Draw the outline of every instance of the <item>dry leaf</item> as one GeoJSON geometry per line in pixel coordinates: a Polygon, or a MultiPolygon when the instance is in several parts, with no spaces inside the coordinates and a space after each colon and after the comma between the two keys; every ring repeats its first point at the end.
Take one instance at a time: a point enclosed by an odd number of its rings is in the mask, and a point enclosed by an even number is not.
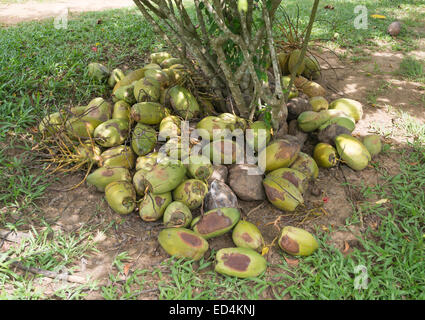
{"type": "Polygon", "coordinates": [[[388,202],[390,200],[386,199],[381,199],[375,202],[377,204],[383,204],[388,202]]]}
{"type": "Polygon", "coordinates": [[[128,264],[124,265],[123,272],[124,270],[124,275],[127,276],[129,272],[131,265],[129,262],[128,264]]]}
{"type": "Polygon", "coordinates": [[[386,19],[386,16],[381,15],[377,14],[375,14],[371,15],[372,18],[379,19],[386,19]]]}
{"type": "Polygon", "coordinates": [[[343,253],[346,253],[350,248],[350,247],[347,241],[344,241],[344,248],[343,253]]]}
{"type": "Polygon", "coordinates": [[[263,247],[261,254],[262,256],[266,255],[269,251],[269,247],[263,247]]]}
{"type": "Polygon", "coordinates": [[[284,257],[286,262],[287,262],[288,265],[293,266],[298,266],[299,262],[299,260],[297,259],[290,259],[286,257],[284,257]]]}

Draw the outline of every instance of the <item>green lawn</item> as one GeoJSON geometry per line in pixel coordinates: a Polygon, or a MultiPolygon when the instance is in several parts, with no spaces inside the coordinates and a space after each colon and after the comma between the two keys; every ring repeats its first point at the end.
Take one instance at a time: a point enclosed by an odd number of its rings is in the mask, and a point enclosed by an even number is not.
{"type": "MultiPolygon", "coordinates": [[[[44,114],[68,105],[80,105],[97,96],[106,95],[108,88],[90,81],[86,75],[86,65],[92,61],[99,61],[111,68],[135,69],[146,62],[147,53],[162,46],[157,36],[136,10],[117,10],[82,14],[69,20],[67,29],[55,29],[52,19],[42,23],[25,23],[0,29],[0,177],[0,228],[14,230],[32,222],[45,226],[47,231],[36,231],[33,238],[25,240],[19,248],[0,253],[0,299],[56,298],[71,299],[83,298],[88,290],[99,290],[105,298],[137,298],[136,286],[141,290],[149,289],[144,280],[147,274],[159,276],[158,293],[160,299],[179,299],[240,298],[259,299],[266,289],[271,288],[275,298],[279,299],[288,294],[295,299],[424,299],[425,273],[424,265],[425,209],[424,185],[425,181],[425,131],[415,120],[407,117],[400,125],[401,129],[418,136],[417,143],[404,152],[400,163],[401,173],[391,177],[378,167],[383,183],[373,189],[355,185],[366,198],[372,194],[392,200],[388,205],[370,205],[362,208],[362,215],[378,215],[382,221],[378,230],[368,230],[361,242],[363,249],[346,256],[327,242],[329,234],[319,230],[320,249],[317,253],[301,261],[299,266],[289,268],[284,259],[275,267],[283,271],[272,278],[240,280],[219,276],[208,270],[212,263],[211,257],[199,263],[189,261],[167,260],[163,265],[169,272],[165,278],[160,270],[141,270],[128,279],[128,283],[119,282],[117,276],[124,271],[122,262],[128,258],[124,252],[116,258],[109,286],[99,287],[92,283],[82,286],[67,287],[48,296],[36,289],[34,284],[42,278],[23,275],[12,270],[11,263],[19,261],[27,265],[54,271],[73,266],[73,259],[79,259],[92,253],[96,246],[82,246],[79,240],[90,236],[91,228],[83,228],[73,235],[53,231],[52,226],[40,216],[37,201],[43,197],[48,184],[46,177],[33,167],[34,156],[31,151],[34,141],[30,130],[44,114]],[[370,282],[365,290],[353,290],[356,265],[366,265],[370,282]]],[[[369,8],[369,15],[379,13],[388,17],[386,21],[369,18],[368,30],[356,30],[353,25],[354,9],[359,1],[322,1],[313,35],[325,45],[340,46],[354,53],[360,46],[379,49],[376,41],[385,41],[387,48],[405,53],[417,49],[420,32],[419,23],[425,21],[425,5],[415,1],[361,1],[369,8]],[[391,39],[385,32],[388,21],[400,17],[407,28],[403,29],[398,41],[391,39]],[[323,10],[325,4],[334,5],[334,10],[323,10]]],[[[286,2],[287,11],[295,15],[300,4],[300,24],[305,25],[308,20],[307,12],[313,1],[291,1],[286,2]]],[[[404,63],[400,74],[408,78],[414,78],[423,73],[423,66],[409,60],[404,63]]],[[[353,216],[346,226],[359,223],[358,212],[353,212],[353,216]]]]}

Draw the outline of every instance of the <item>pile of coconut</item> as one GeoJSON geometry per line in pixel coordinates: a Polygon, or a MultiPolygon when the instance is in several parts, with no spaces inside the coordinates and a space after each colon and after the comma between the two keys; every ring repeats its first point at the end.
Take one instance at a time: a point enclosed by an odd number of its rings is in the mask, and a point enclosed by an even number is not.
{"type": "MultiPolygon", "coordinates": [[[[231,232],[235,247],[220,249],[216,255],[216,272],[239,277],[254,277],[264,272],[268,266],[264,256],[266,244],[260,231],[255,225],[242,219],[237,200],[252,201],[267,200],[281,211],[296,211],[304,202],[303,197],[309,183],[318,177],[319,167],[329,168],[340,162],[361,171],[381,148],[379,136],[368,136],[362,142],[351,135],[356,123],[362,116],[362,106],[359,102],[346,98],[328,102],[324,97],[326,92],[319,84],[300,76],[316,77],[320,71],[315,64],[303,68],[295,82],[296,86],[288,103],[288,135],[275,139],[270,125],[263,120],[251,121],[229,113],[210,115],[214,108],[208,101],[197,99],[184,84],[190,74],[178,59],[165,52],[151,54],[149,64],[126,74],[120,69],[109,70],[99,62],[88,65],[88,75],[96,81],[107,82],[112,90],[110,100],[98,97],[90,101],[87,106],[74,107],[47,115],[40,123],[39,130],[46,142],[62,141],[62,149],[71,150],[73,162],[88,164],[86,184],[105,194],[105,199],[112,210],[121,215],[138,214],[144,223],[162,220],[164,225],[158,236],[159,243],[168,254],[197,260],[204,256],[209,247],[207,240],[231,232]],[[309,134],[317,134],[319,141],[312,155],[302,152],[303,145],[309,134]]],[[[286,225],[282,230],[278,242],[279,248],[292,255],[311,255],[318,247],[318,242],[308,231],[286,225]]],[[[283,83],[287,87],[289,69],[286,65],[292,56],[285,60],[281,55],[283,83]]]]}

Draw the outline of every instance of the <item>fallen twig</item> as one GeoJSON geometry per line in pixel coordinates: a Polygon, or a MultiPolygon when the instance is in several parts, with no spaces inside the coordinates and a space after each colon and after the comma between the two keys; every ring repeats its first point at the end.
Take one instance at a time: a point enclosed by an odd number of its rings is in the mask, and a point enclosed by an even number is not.
{"type": "Polygon", "coordinates": [[[86,284],[87,282],[85,278],[78,276],[74,275],[70,275],[63,273],[59,273],[51,271],[41,269],[33,267],[27,267],[23,265],[19,262],[12,262],[12,265],[24,271],[33,273],[34,274],[38,274],[52,279],[63,280],[69,282],[82,284],[86,284]]]}

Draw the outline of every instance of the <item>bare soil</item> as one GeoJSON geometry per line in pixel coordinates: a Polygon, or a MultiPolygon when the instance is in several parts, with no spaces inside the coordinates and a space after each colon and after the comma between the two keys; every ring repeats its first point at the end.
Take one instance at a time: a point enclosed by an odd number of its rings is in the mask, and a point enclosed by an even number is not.
{"type": "Polygon", "coordinates": [[[35,1],[31,1],[20,3],[0,4],[0,24],[12,25],[24,21],[37,21],[49,18],[54,18],[66,12],[69,14],[92,11],[97,11],[130,7],[134,6],[134,2],[130,0],[113,0],[109,1],[97,0],[92,0],[88,1],[82,0],[59,0],[57,1],[49,1],[43,2],[35,1]]]}

